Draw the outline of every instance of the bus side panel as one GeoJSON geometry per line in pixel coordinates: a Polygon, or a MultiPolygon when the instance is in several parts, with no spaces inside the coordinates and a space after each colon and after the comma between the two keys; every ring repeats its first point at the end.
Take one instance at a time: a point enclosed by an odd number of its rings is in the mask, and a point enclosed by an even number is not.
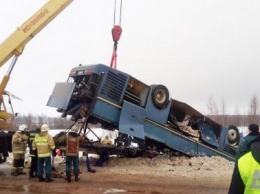
{"type": "Polygon", "coordinates": [[[144,122],[143,116],[144,117],[145,117],[147,113],[146,110],[138,106],[132,104],[126,101],[125,101],[122,107],[121,113],[119,121],[119,132],[122,133],[142,139],[145,139],[144,122]]]}
{"type": "Polygon", "coordinates": [[[100,99],[97,99],[95,103],[92,111],[91,114],[92,115],[106,121],[110,123],[117,124],[119,123],[120,114],[121,110],[119,107],[115,106],[114,105],[100,99]]]}
{"type": "Polygon", "coordinates": [[[180,132],[173,129],[170,129],[156,122],[147,116],[146,111],[142,108],[132,104],[125,102],[122,108],[119,127],[119,132],[125,133],[136,137],[140,138],[139,134],[143,132],[139,129],[144,129],[144,136],[159,142],[173,149],[188,155],[193,156],[212,156],[219,155],[232,160],[232,157],[217,150],[217,149],[213,148],[201,143],[197,140],[192,139],[192,138],[185,135],[180,132]],[[129,125],[125,125],[126,122],[129,125]],[[139,125],[135,125],[136,122],[139,125]]]}

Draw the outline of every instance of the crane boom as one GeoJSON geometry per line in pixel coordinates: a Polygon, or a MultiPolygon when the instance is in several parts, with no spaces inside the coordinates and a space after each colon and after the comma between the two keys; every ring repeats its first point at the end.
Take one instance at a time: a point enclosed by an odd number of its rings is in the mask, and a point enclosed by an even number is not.
{"type": "MultiPolygon", "coordinates": [[[[12,129],[12,124],[14,119],[15,113],[14,115],[9,92],[4,91],[7,85],[10,78],[10,75],[14,67],[18,57],[21,55],[26,44],[37,34],[54,19],[57,15],[65,9],[73,0],[50,0],[44,5],[10,35],[0,46],[0,67],[2,67],[9,59],[13,57],[13,59],[7,72],[4,76],[0,85],[0,130],[8,130],[12,129]]],[[[5,162],[9,152],[12,150],[7,150],[8,145],[7,141],[0,140],[0,163],[5,162]]],[[[10,140],[12,136],[12,132],[5,134],[5,138],[10,140]]]]}
{"type": "Polygon", "coordinates": [[[10,75],[14,67],[18,57],[21,55],[26,44],[37,34],[46,26],[60,13],[74,0],[50,0],[45,4],[28,19],[9,36],[0,46],[0,67],[2,67],[9,59],[13,57],[13,59],[7,72],[0,83],[0,130],[5,129],[11,129],[14,118],[13,108],[12,107],[9,93],[5,91],[7,85],[10,78],[10,75]],[[6,103],[4,99],[7,98],[8,102],[6,103]],[[6,106],[10,105],[10,107],[6,106]]]}
{"type": "Polygon", "coordinates": [[[46,4],[41,7],[38,11],[19,27],[18,27],[16,31],[7,38],[0,46],[0,67],[4,65],[11,57],[15,56],[19,56],[23,51],[24,46],[39,32],[47,25],[61,12],[74,0],[49,0],[46,4]]]}

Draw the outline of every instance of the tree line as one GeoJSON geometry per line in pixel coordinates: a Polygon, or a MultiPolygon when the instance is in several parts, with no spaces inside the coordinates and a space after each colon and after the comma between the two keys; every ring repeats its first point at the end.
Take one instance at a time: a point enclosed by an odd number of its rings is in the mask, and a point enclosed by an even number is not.
{"type": "Polygon", "coordinates": [[[24,124],[26,124],[27,125],[29,130],[33,130],[39,127],[43,124],[47,124],[51,129],[67,129],[75,122],[70,119],[71,118],[57,117],[50,117],[46,115],[41,115],[23,114],[15,117],[15,120],[13,124],[13,130],[18,129],[19,125],[24,124]]]}
{"type": "Polygon", "coordinates": [[[221,99],[219,105],[216,102],[212,97],[209,98],[207,106],[208,112],[208,117],[217,122],[223,125],[247,126],[251,123],[254,123],[259,124],[260,114],[259,116],[260,111],[260,107],[259,100],[258,96],[255,94],[253,94],[250,100],[248,108],[247,113],[241,114],[239,111],[239,107],[237,106],[235,107],[234,114],[232,115],[228,115],[227,112],[227,104],[224,98],[221,99]]]}

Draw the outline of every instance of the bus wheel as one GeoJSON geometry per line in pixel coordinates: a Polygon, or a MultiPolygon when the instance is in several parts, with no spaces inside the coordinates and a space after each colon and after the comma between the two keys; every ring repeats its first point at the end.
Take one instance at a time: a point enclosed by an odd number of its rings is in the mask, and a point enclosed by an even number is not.
{"type": "Polygon", "coordinates": [[[239,138],[240,134],[239,136],[239,131],[237,127],[233,125],[230,125],[228,129],[228,139],[230,144],[235,144],[236,146],[239,142],[239,138]]]}
{"type": "Polygon", "coordinates": [[[165,108],[168,103],[169,99],[169,92],[167,88],[165,86],[161,85],[157,85],[153,87],[151,96],[153,103],[158,109],[162,109],[165,108]]]}

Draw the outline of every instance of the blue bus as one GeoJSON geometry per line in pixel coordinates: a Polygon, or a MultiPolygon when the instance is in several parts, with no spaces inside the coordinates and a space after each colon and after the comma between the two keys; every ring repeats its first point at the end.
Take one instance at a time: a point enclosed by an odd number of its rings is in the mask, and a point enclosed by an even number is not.
{"type": "Polygon", "coordinates": [[[151,148],[162,149],[166,149],[179,152],[189,156],[221,156],[229,160],[234,160],[240,137],[238,129],[235,125],[224,126],[212,120],[187,104],[178,100],[170,98],[169,92],[166,86],[160,84],[148,85],[126,73],[103,64],[95,64],[91,65],[80,65],[71,69],[69,76],[66,82],[57,82],[46,106],[55,107],[62,117],[70,116],[75,122],[79,120],[84,121],[85,130],[89,124],[100,124],[104,129],[111,130],[118,130],[120,134],[132,137],[135,142],[139,145],[139,149],[143,150],[151,148]]]}

